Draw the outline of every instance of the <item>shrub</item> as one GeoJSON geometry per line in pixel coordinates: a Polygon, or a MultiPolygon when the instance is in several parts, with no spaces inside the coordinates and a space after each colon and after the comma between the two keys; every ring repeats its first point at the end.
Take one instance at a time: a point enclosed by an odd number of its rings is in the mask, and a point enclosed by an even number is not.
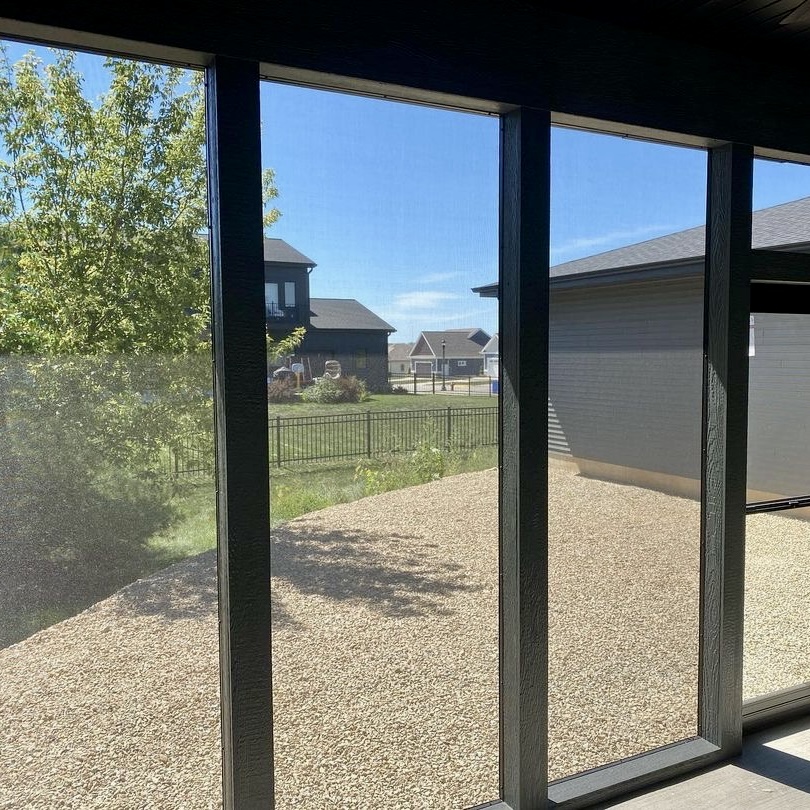
{"type": "Polygon", "coordinates": [[[343,394],[342,402],[362,402],[368,400],[368,394],[366,386],[364,382],[355,376],[348,377],[339,377],[336,381],[343,394]]]}
{"type": "Polygon", "coordinates": [[[289,403],[297,401],[296,391],[297,391],[295,384],[291,378],[279,378],[272,381],[268,386],[267,396],[269,402],[276,403],[289,403]]]}
{"type": "Polygon", "coordinates": [[[409,394],[408,389],[400,385],[392,387],[391,392],[393,394],[409,394]]]}
{"type": "Polygon", "coordinates": [[[334,379],[327,377],[321,377],[301,393],[301,399],[307,402],[322,404],[327,404],[365,401],[368,397],[365,383],[353,376],[334,379]]]}

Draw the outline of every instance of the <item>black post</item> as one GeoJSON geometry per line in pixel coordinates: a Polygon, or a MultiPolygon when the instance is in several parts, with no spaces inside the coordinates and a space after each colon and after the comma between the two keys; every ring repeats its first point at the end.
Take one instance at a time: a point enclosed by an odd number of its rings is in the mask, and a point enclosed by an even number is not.
{"type": "Polygon", "coordinates": [[[431,376],[432,388],[432,393],[435,394],[435,376],[436,378],[435,372],[432,372],[431,376]]]}
{"type": "Polygon", "coordinates": [[[280,416],[276,415],[276,448],[277,466],[281,467],[282,462],[281,455],[281,425],[280,416]]]}
{"type": "Polygon", "coordinates": [[[445,379],[446,369],[445,359],[446,353],[446,343],[445,339],[442,339],[442,383],[441,390],[446,392],[446,383],[445,379]]]}
{"type": "Polygon", "coordinates": [[[371,419],[371,412],[367,410],[366,415],[366,442],[367,456],[371,458],[372,452],[372,447],[371,440],[372,442],[371,419]]]}
{"type": "Polygon", "coordinates": [[[259,75],[259,63],[227,57],[217,57],[207,71],[206,96],[212,295],[212,336],[214,357],[217,466],[218,571],[223,802],[224,810],[274,807],[271,659],[269,454],[265,314],[263,279],[263,250],[259,75]]]}
{"type": "Polygon", "coordinates": [[[413,373],[413,394],[416,395],[417,391],[417,373],[415,370],[413,373]]]}
{"type": "Polygon", "coordinates": [[[548,534],[547,501],[548,496],[547,429],[549,285],[550,113],[525,107],[504,115],[501,120],[500,307],[502,375],[499,460],[501,469],[499,495],[501,558],[500,629],[501,657],[501,781],[503,802],[514,810],[532,810],[548,806],[547,777],[548,534]]]}

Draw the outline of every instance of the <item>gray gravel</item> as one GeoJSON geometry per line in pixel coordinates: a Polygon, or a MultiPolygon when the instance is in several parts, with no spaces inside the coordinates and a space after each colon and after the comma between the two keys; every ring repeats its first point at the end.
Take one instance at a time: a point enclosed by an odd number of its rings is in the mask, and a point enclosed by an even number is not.
{"type": "MultiPolygon", "coordinates": [[[[495,799],[498,793],[497,638],[497,474],[490,471],[460,476],[323,510],[291,522],[275,533],[273,589],[275,736],[279,808],[459,808],[495,799]]],[[[87,611],[0,652],[0,808],[218,808],[220,773],[214,555],[208,552],[132,585],[87,611]]],[[[698,506],[694,502],[637,488],[590,480],[556,469],[551,471],[550,750],[552,776],[559,777],[695,734],[698,566],[698,506]]],[[[810,524],[778,515],[763,515],[749,521],[746,694],[753,694],[810,679],[810,649],[802,631],[810,606],[805,573],[810,567],[810,524]]]]}

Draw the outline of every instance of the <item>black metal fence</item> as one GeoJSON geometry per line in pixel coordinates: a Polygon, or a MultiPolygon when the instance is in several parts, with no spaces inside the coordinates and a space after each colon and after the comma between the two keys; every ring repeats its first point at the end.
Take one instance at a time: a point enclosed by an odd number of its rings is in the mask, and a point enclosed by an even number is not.
{"type": "MultiPolygon", "coordinates": [[[[277,466],[305,462],[379,456],[394,453],[412,451],[425,444],[432,447],[464,449],[498,444],[498,406],[469,408],[447,408],[400,411],[371,411],[296,417],[272,417],[269,426],[270,462],[277,466]]],[[[170,452],[170,476],[212,474],[213,462],[210,447],[205,448],[191,435],[170,452]]]]}
{"type": "Polygon", "coordinates": [[[459,395],[496,397],[498,393],[498,379],[485,376],[444,376],[436,373],[420,375],[416,373],[389,373],[388,382],[392,389],[402,388],[406,392],[410,394],[432,394],[447,393],[459,395]]]}

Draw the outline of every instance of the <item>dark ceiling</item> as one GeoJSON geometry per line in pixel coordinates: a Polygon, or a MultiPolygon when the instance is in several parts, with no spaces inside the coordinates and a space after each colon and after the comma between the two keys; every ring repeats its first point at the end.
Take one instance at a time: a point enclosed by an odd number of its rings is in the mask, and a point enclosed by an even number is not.
{"type": "Polygon", "coordinates": [[[594,2],[590,0],[582,0],[569,9],[570,13],[641,30],[648,31],[737,52],[754,47],[776,55],[800,58],[806,55],[810,46],[810,0],[614,0],[610,2],[594,2]]]}

